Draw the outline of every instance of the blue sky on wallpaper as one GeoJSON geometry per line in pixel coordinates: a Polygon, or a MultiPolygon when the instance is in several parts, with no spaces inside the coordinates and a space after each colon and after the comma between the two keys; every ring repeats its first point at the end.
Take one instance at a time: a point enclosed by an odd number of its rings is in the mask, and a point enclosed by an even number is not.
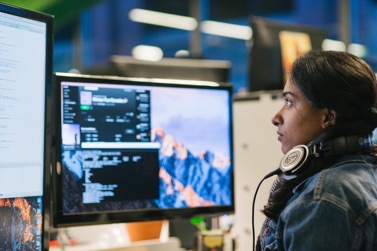
{"type": "Polygon", "coordinates": [[[183,144],[195,155],[199,154],[203,150],[209,150],[213,152],[219,152],[227,156],[230,155],[229,143],[230,139],[229,130],[230,123],[229,118],[229,98],[227,92],[219,90],[217,91],[200,89],[174,88],[156,89],[152,88],[151,97],[151,117],[152,128],[160,127],[164,130],[165,134],[170,134],[175,138],[176,142],[183,144]]]}

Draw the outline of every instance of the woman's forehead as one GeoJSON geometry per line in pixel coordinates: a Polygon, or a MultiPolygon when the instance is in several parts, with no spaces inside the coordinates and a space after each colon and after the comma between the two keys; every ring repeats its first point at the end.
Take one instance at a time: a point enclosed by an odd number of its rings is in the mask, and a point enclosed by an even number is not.
{"type": "Polygon", "coordinates": [[[293,95],[302,95],[301,91],[300,90],[294,82],[290,80],[288,80],[285,85],[284,88],[283,93],[291,93],[293,95]]]}

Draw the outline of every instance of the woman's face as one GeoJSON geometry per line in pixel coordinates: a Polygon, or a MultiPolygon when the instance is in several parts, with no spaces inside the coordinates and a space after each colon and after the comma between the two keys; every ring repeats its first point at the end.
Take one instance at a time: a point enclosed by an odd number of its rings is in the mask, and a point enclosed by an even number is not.
{"type": "Polygon", "coordinates": [[[283,106],[272,119],[272,122],[277,128],[278,139],[281,143],[281,149],[284,154],[297,145],[302,144],[308,145],[307,144],[320,134],[328,121],[328,113],[326,108],[321,109],[317,109],[312,106],[310,102],[296,86],[291,80],[288,80],[284,88],[283,94],[284,104],[283,106]]]}

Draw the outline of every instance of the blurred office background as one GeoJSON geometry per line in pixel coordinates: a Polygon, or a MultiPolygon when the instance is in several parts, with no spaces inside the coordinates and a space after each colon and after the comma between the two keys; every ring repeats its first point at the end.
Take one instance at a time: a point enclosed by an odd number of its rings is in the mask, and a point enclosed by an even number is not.
{"type": "Polygon", "coordinates": [[[74,69],[81,70],[99,67],[107,64],[111,55],[133,55],[147,50],[147,55],[166,58],[179,57],[187,57],[230,61],[232,65],[229,81],[233,83],[235,92],[241,92],[248,89],[248,56],[249,40],[251,36],[249,17],[254,15],[294,24],[306,25],[323,28],[326,32],[328,39],[341,42],[339,48],[356,53],[363,58],[377,71],[377,34],[376,30],[377,16],[377,0],[178,0],[76,0],[34,1],[10,0],[8,2],[20,6],[37,10],[55,15],[54,67],[54,71],[66,72],[74,69]],[[168,24],[157,24],[164,19],[157,16],[157,21],[147,19],[153,19],[153,15],[158,13],[178,15],[185,18],[166,22],[168,24]],[[238,25],[229,28],[220,26],[220,30],[215,29],[218,23],[238,25]]]}

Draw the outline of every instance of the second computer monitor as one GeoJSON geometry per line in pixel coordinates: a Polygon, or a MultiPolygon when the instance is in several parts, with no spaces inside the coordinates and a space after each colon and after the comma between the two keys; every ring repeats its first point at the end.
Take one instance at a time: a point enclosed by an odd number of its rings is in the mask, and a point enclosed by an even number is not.
{"type": "Polygon", "coordinates": [[[213,82],[166,80],[155,81],[144,79],[135,79],[112,77],[94,77],[60,74],[55,75],[56,118],[55,131],[56,156],[54,210],[54,222],[56,226],[63,226],[163,219],[188,218],[197,215],[215,215],[234,212],[232,129],[232,89],[230,85],[219,85],[213,82]]]}

